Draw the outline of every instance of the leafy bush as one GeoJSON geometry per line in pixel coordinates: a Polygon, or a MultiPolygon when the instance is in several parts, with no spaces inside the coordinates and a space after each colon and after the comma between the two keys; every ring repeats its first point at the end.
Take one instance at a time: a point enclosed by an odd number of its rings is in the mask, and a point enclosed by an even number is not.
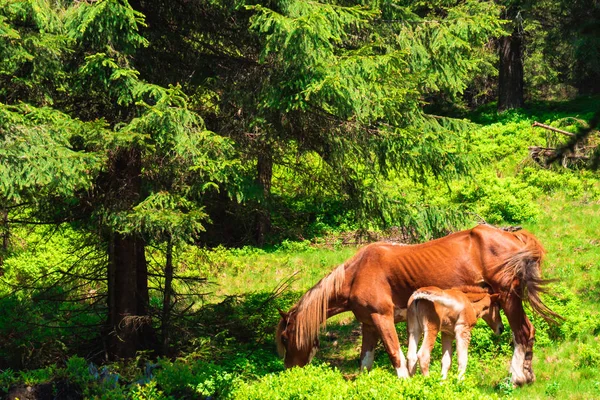
{"type": "Polygon", "coordinates": [[[369,373],[359,374],[355,379],[347,381],[340,372],[322,364],[287,370],[279,374],[266,375],[257,382],[244,382],[235,387],[229,398],[242,400],[259,399],[271,400],[286,399],[382,399],[403,398],[426,399],[479,399],[498,398],[492,395],[486,395],[477,389],[473,381],[468,378],[462,382],[454,380],[440,381],[440,377],[435,375],[427,378],[417,375],[410,379],[398,379],[393,371],[387,369],[375,368],[369,373]]]}
{"type": "Polygon", "coordinates": [[[160,368],[155,376],[156,383],[162,390],[165,394],[179,398],[192,398],[214,396],[218,398],[226,398],[234,386],[238,385],[242,378],[251,367],[247,359],[239,358],[228,363],[220,364],[199,360],[179,359],[173,362],[166,360],[160,360],[160,368]]]}
{"type": "Polygon", "coordinates": [[[277,249],[282,251],[289,252],[297,253],[309,251],[313,251],[316,249],[311,246],[311,242],[307,240],[299,241],[292,241],[285,239],[287,240],[283,240],[279,246],[277,246],[277,249]]]}
{"type": "Polygon", "coordinates": [[[17,381],[17,375],[12,369],[8,368],[8,369],[1,371],[0,372],[0,391],[3,393],[7,393],[9,388],[14,385],[17,381]]]}
{"type": "Polygon", "coordinates": [[[548,324],[545,320],[534,314],[530,315],[536,329],[536,343],[539,345],[547,345],[558,340],[573,339],[600,332],[600,321],[596,313],[588,309],[577,295],[564,286],[556,285],[552,290],[552,295],[546,295],[543,299],[546,305],[565,319],[564,321],[558,321],[558,324],[548,324]]]}
{"type": "Polygon", "coordinates": [[[600,191],[597,186],[598,178],[583,171],[572,171],[564,169],[555,170],[530,167],[524,167],[519,176],[524,182],[531,186],[538,188],[545,194],[552,194],[558,192],[566,194],[569,198],[580,198],[585,195],[587,195],[592,198],[598,198],[600,191]]]}
{"type": "Polygon", "coordinates": [[[74,356],[68,359],[66,363],[65,374],[66,378],[71,382],[75,383],[81,386],[85,386],[93,380],[93,376],[90,372],[88,364],[86,360],[80,357],[74,356]]]}
{"type": "Polygon", "coordinates": [[[600,367],[600,350],[596,344],[592,345],[586,344],[579,344],[577,350],[577,357],[576,368],[584,368],[588,367],[592,368],[596,368],[600,367]]]}
{"type": "Polygon", "coordinates": [[[503,315],[503,323],[505,327],[504,332],[500,335],[496,335],[487,325],[483,320],[479,320],[476,327],[471,332],[471,340],[469,348],[469,357],[473,356],[482,359],[491,359],[501,355],[508,355],[512,354],[512,348],[510,344],[512,334],[509,327],[508,320],[503,315]]]}
{"type": "Polygon", "coordinates": [[[495,224],[506,223],[520,223],[528,221],[535,221],[540,211],[534,200],[538,192],[527,185],[514,178],[500,179],[496,176],[489,174],[481,175],[479,180],[458,188],[454,195],[454,201],[465,206],[489,223],[495,224]]]}
{"type": "Polygon", "coordinates": [[[128,397],[132,400],[158,400],[167,398],[162,391],[157,388],[156,382],[152,381],[145,385],[134,385],[131,390],[128,397]]]}

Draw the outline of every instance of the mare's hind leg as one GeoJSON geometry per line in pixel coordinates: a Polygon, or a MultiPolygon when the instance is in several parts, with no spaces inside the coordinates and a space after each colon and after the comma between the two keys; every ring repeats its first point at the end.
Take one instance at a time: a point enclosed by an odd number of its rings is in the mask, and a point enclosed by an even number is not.
{"type": "Polygon", "coordinates": [[[398,377],[403,378],[408,377],[408,372],[405,358],[400,348],[399,341],[395,327],[393,313],[388,314],[390,315],[375,314],[371,314],[371,317],[374,324],[379,333],[387,353],[388,353],[390,360],[396,370],[398,377]]]}
{"type": "Polygon", "coordinates": [[[453,336],[447,333],[442,332],[442,361],[441,359],[442,369],[441,373],[443,379],[446,379],[449,370],[451,366],[452,360],[452,346],[453,336]]]}
{"type": "Polygon", "coordinates": [[[369,372],[373,364],[374,358],[374,351],[376,346],[379,339],[379,334],[375,326],[362,323],[362,344],[360,358],[360,370],[362,371],[366,368],[369,372]]]}

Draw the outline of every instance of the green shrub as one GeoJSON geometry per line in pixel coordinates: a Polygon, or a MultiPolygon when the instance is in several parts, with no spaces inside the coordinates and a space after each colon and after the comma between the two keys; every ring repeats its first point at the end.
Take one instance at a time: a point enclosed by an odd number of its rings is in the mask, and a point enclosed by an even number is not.
{"type": "Polygon", "coordinates": [[[248,367],[248,360],[243,359],[238,359],[232,363],[222,365],[200,360],[179,359],[173,362],[166,360],[161,360],[160,365],[155,378],[156,383],[166,395],[172,396],[176,398],[189,397],[193,398],[210,396],[214,396],[218,398],[226,397],[234,386],[237,385],[244,373],[244,366],[248,367]]]}
{"type": "Polygon", "coordinates": [[[354,399],[358,400],[373,399],[478,399],[498,398],[493,395],[487,395],[478,390],[473,381],[468,378],[461,382],[451,379],[442,382],[438,374],[428,378],[418,375],[410,379],[398,379],[393,371],[387,369],[375,368],[369,373],[359,374],[354,380],[345,380],[342,374],[337,370],[322,364],[287,370],[279,374],[268,374],[256,382],[244,382],[235,387],[229,398],[241,400],[260,399],[270,400],[289,399],[354,399]]]}
{"type": "Polygon", "coordinates": [[[243,382],[236,386],[231,394],[231,399],[258,399],[268,400],[285,399],[349,399],[348,386],[339,371],[332,369],[325,365],[309,365],[303,368],[292,368],[278,374],[269,374],[263,377],[257,382],[243,382]]]}
{"type": "Polygon", "coordinates": [[[90,383],[94,379],[89,369],[87,361],[81,357],[73,356],[68,359],[66,363],[65,374],[66,378],[71,382],[75,383],[83,387],[90,383]]]}
{"type": "Polygon", "coordinates": [[[579,344],[577,350],[577,355],[576,368],[580,369],[585,368],[591,368],[595,369],[600,367],[600,350],[596,342],[594,345],[584,344],[579,344]]]}
{"type": "Polygon", "coordinates": [[[494,175],[481,175],[479,180],[464,185],[454,191],[454,202],[465,206],[489,223],[495,224],[506,223],[520,223],[528,221],[535,221],[540,211],[534,200],[538,192],[527,185],[514,178],[507,178],[501,179],[494,175]]]}
{"type": "Polygon", "coordinates": [[[299,241],[292,241],[285,239],[287,240],[283,240],[279,246],[276,248],[281,251],[295,253],[299,253],[309,251],[315,251],[315,248],[311,246],[311,242],[307,240],[299,241]]]}
{"type": "Polygon", "coordinates": [[[130,400],[158,400],[167,399],[163,392],[157,388],[156,382],[151,381],[145,385],[140,385],[136,384],[132,386],[129,396],[130,400]]]}
{"type": "Polygon", "coordinates": [[[17,375],[12,369],[8,368],[8,369],[1,371],[0,372],[0,391],[4,393],[7,393],[9,388],[17,383],[17,375]]]}
{"type": "Polygon", "coordinates": [[[508,355],[512,354],[512,347],[510,346],[511,338],[511,333],[507,319],[503,316],[503,323],[505,327],[504,332],[500,335],[496,335],[483,320],[479,320],[476,327],[471,331],[471,340],[469,348],[469,356],[472,356],[483,359],[491,359],[501,355],[508,355]]]}
{"type": "Polygon", "coordinates": [[[558,382],[554,381],[552,382],[547,384],[545,390],[545,394],[548,396],[552,397],[556,397],[557,394],[560,388],[560,384],[558,382]]]}
{"type": "Polygon", "coordinates": [[[600,332],[600,320],[597,314],[584,305],[582,301],[577,295],[567,288],[561,285],[556,285],[552,287],[551,293],[543,297],[544,303],[551,309],[563,317],[564,321],[559,320],[557,324],[550,324],[535,314],[531,315],[532,322],[536,328],[536,343],[539,345],[547,345],[557,340],[573,339],[600,332]]]}
{"type": "Polygon", "coordinates": [[[594,198],[598,195],[594,187],[594,183],[598,180],[583,177],[587,174],[580,171],[572,171],[564,169],[554,170],[530,167],[524,167],[519,176],[522,180],[530,186],[538,187],[544,194],[552,194],[558,192],[564,193],[571,198],[581,198],[585,193],[594,198]]]}

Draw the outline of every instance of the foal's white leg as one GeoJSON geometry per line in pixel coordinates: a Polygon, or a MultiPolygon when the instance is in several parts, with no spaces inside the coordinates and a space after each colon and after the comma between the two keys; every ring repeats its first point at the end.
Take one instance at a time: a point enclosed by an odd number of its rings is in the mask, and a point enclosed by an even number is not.
{"type": "Polygon", "coordinates": [[[407,354],[408,366],[408,370],[409,376],[413,376],[416,371],[416,366],[418,359],[417,353],[418,343],[421,337],[422,331],[421,325],[415,317],[411,319],[409,314],[409,318],[407,322],[408,328],[408,347],[407,354]]]}
{"type": "Polygon", "coordinates": [[[466,371],[468,359],[468,348],[470,343],[471,333],[469,328],[463,328],[456,331],[456,340],[458,368],[458,379],[463,379],[464,375],[466,371]]]}
{"type": "Polygon", "coordinates": [[[438,332],[438,330],[430,331],[426,325],[424,329],[423,341],[418,353],[419,364],[420,364],[422,374],[425,376],[429,376],[429,371],[431,351],[434,346],[438,332]]]}
{"type": "Polygon", "coordinates": [[[452,360],[452,346],[453,336],[444,332],[442,334],[442,358],[441,362],[442,366],[442,379],[446,379],[449,370],[451,366],[452,360]]]}

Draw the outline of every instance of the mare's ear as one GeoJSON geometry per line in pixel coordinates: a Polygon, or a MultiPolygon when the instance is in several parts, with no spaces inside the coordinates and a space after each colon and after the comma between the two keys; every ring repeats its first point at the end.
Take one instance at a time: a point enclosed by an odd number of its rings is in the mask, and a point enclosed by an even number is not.
{"type": "Polygon", "coordinates": [[[288,313],[286,313],[279,308],[277,308],[280,315],[283,319],[287,319],[288,317],[288,313]]]}

